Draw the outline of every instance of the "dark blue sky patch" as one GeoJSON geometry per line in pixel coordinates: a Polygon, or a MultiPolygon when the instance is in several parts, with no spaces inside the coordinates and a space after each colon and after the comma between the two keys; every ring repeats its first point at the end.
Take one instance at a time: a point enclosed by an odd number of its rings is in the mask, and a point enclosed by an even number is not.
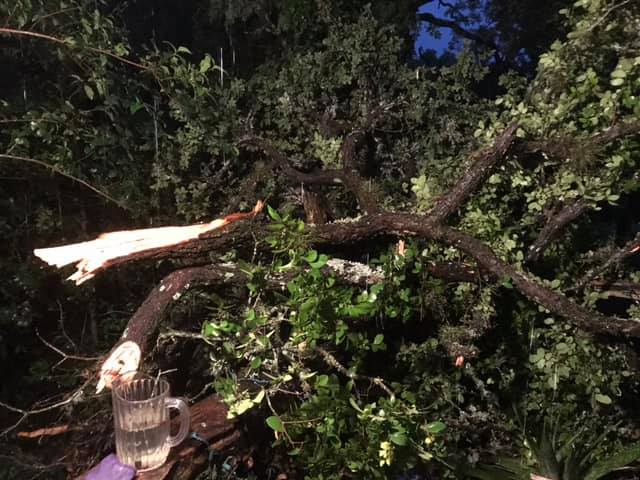
{"type": "MultiPolygon", "coordinates": [[[[439,55],[448,49],[448,45],[452,38],[452,33],[450,29],[446,28],[439,28],[440,38],[436,38],[428,32],[426,22],[423,21],[415,43],[415,52],[418,57],[420,49],[426,50],[431,49],[436,51],[439,55]]],[[[427,12],[441,18],[446,18],[444,7],[441,7],[437,1],[422,5],[418,10],[418,13],[422,13],[427,12]]]]}

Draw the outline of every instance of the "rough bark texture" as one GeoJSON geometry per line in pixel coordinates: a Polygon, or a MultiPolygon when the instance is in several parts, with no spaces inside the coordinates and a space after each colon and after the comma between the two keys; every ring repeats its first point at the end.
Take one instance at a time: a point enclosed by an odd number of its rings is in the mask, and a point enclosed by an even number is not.
{"type": "Polygon", "coordinates": [[[613,253],[605,263],[599,267],[590,270],[579,280],[574,289],[577,292],[582,291],[591,281],[604,274],[628,258],[638,253],[638,246],[640,246],[640,232],[635,237],[635,238],[628,242],[620,249],[613,253]]]}
{"type": "Polygon", "coordinates": [[[241,282],[239,275],[246,280],[246,276],[235,267],[226,265],[209,265],[201,267],[193,267],[175,271],[166,276],[151,292],[130,319],[120,340],[113,348],[126,341],[132,341],[138,344],[144,354],[151,341],[154,334],[157,330],[159,323],[164,317],[169,308],[187,291],[191,288],[215,283],[221,285],[232,281],[241,282]]]}
{"type": "MultiPolygon", "coordinates": [[[[328,244],[339,245],[366,240],[379,236],[392,236],[402,238],[413,236],[444,243],[462,251],[477,263],[477,268],[453,269],[431,268],[432,274],[472,282],[478,271],[497,279],[510,278],[518,291],[551,312],[587,330],[600,333],[629,336],[640,336],[640,323],[613,319],[582,307],[565,296],[548,288],[502,260],[484,243],[462,232],[444,225],[444,220],[459,208],[487,177],[496,163],[506,156],[515,139],[517,124],[512,124],[495,140],[494,145],[473,155],[469,169],[439,201],[427,215],[385,212],[369,214],[354,220],[339,221],[329,224],[308,226],[308,239],[310,244],[317,247],[328,244]]],[[[267,230],[255,220],[231,225],[204,235],[197,240],[186,243],[168,251],[148,252],[144,258],[203,258],[212,251],[223,251],[252,243],[255,249],[255,239],[262,239],[267,230]]],[[[307,183],[324,184],[343,184],[354,193],[363,209],[377,212],[377,207],[366,207],[376,200],[363,195],[364,183],[360,177],[354,177],[346,170],[323,171],[311,174],[302,173],[291,167],[287,159],[268,142],[256,137],[247,137],[241,143],[262,149],[285,173],[288,178],[307,183]]],[[[133,316],[140,325],[130,326],[126,338],[143,335],[143,331],[155,331],[157,324],[151,317],[161,317],[174,295],[188,283],[187,277],[194,276],[192,282],[205,277],[210,281],[219,281],[209,269],[203,268],[194,273],[182,273],[173,281],[164,283],[171,286],[171,294],[156,289],[142,307],[143,314],[133,316]]],[[[540,243],[546,244],[577,213],[572,210],[548,227],[540,243]]],[[[636,127],[627,126],[609,130],[600,135],[606,137],[607,141],[636,131],[636,127]]],[[[125,258],[116,260],[122,262],[134,260],[125,258]]]]}
{"type": "Polygon", "coordinates": [[[493,146],[481,151],[473,156],[471,166],[462,177],[454,185],[448,192],[441,196],[438,202],[431,210],[428,214],[429,221],[436,223],[444,221],[448,216],[455,212],[478,187],[488,175],[497,162],[503,159],[509,149],[514,141],[518,125],[512,123],[496,140],[493,146]]]}
{"type": "Polygon", "coordinates": [[[571,322],[577,326],[593,332],[615,335],[631,336],[635,337],[640,336],[640,323],[609,318],[580,306],[563,295],[548,288],[502,260],[484,243],[464,233],[442,225],[436,225],[419,215],[403,214],[380,214],[361,218],[357,221],[332,224],[328,226],[320,226],[315,229],[315,237],[324,240],[350,242],[384,233],[394,233],[400,236],[419,236],[427,239],[441,241],[458,249],[473,258],[482,269],[497,279],[511,278],[515,288],[531,300],[557,315],[571,322]]]}
{"type": "Polygon", "coordinates": [[[588,210],[589,206],[584,199],[580,199],[564,206],[558,213],[551,216],[532,245],[531,245],[525,258],[526,262],[535,262],[541,257],[546,249],[568,224],[572,222],[588,210]]]}
{"type": "Polygon", "coordinates": [[[607,294],[610,297],[622,298],[635,301],[640,301],[640,284],[627,281],[610,282],[600,281],[595,281],[590,284],[590,286],[601,289],[601,293],[607,294]]]}

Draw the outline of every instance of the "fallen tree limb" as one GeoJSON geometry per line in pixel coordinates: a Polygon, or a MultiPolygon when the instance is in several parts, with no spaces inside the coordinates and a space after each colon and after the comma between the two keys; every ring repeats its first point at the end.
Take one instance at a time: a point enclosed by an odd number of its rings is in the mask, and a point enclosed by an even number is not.
{"type": "MultiPolygon", "coordinates": [[[[128,322],[123,334],[101,365],[97,387],[98,393],[106,387],[110,387],[115,379],[138,370],[141,360],[153,342],[161,321],[174,303],[190,289],[210,285],[245,285],[249,278],[248,274],[234,264],[227,263],[181,269],[170,273],[153,289],[128,322]]],[[[327,264],[325,271],[336,276],[343,282],[358,285],[365,285],[381,282],[384,277],[382,272],[362,264],[332,258],[327,264]]],[[[266,279],[271,289],[285,289],[288,276],[284,275],[266,277],[266,279]]]]}
{"type": "MultiPolygon", "coordinates": [[[[267,140],[254,136],[246,136],[239,141],[238,145],[259,148],[270,158],[288,179],[297,183],[311,185],[343,185],[353,194],[362,210],[367,213],[376,213],[380,211],[379,203],[366,187],[364,180],[357,171],[348,169],[330,169],[317,171],[309,173],[302,172],[292,167],[289,160],[267,140]]],[[[344,142],[356,142],[356,138],[348,137],[344,142]]]]}
{"type": "Polygon", "coordinates": [[[258,202],[252,212],[232,214],[205,224],[201,224],[178,227],[173,226],[106,233],[91,241],[43,249],[35,249],[34,254],[49,264],[59,268],[77,261],[76,270],[68,279],[73,281],[78,285],[94,277],[96,273],[114,264],[120,258],[126,258],[136,254],[141,254],[181,244],[197,238],[210,231],[218,229],[235,221],[255,216],[262,210],[263,206],[262,202],[258,202]]]}
{"type": "Polygon", "coordinates": [[[578,282],[574,288],[573,291],[577,293],[581,292],[591,281],[602,275],[636,253],[640,251],[640,232],[635,237],[635,238],[628,242],[621,248],[613,253],[604,264],[599,267],[589,270],[578,282]]]}
{"type": "Polygon", "coordinates": [[[507,127],[503,133],[497,137],[493,145],[475,154],[472,158],[473,162],[462,177],[454,185],[449,191],[442,195],[436,205],[428,212],[427,216],[429,221],[435,223],[441,222],[458,209],[466,200],[479,186],[487,176],[490,171],[498,161],[504,158],[515,139],[516,132],[518,128],[517,124],[513,123],[507,127]]]}
{"type": "Polygon", "coordinates": [[[496,279],[510,278],[515,288],[528,298],[551,312],[586,330],[606,334],[639,337],[640,333],[640,323],[609,318],[581,306],[562,295],[544,286],[499,258],[487,245],[469,235],[452,228],[433,224],[420,215],[393,213],[362,217],[358,221],[329,224],[315,227],[312,237],[324,241],[350,242],[386,233],[392,233],[401,237],[418,236],[426,239],[440,241],[456,248],[473,258],[481,268],[496,279]]]}
{"type": "Polygon", "coordinates": [[[546,249],[567,225],[575,220],[589,209],[588,203],[583,199],[580,199],[565,205],[558,213],[551,216],[532,245],[530,246],[524,261],[531,262],[535,262],[540,258],[546,249]]]}
{"type": "Polygon", "coordinates": [[[625,281],[606,282],[604,281],[594,281],[589,284],[589,286],[600,289],[600,293],[604,293],[610,297],[616,297],[636,301],[640,301],[640,283],[625,281]]]}

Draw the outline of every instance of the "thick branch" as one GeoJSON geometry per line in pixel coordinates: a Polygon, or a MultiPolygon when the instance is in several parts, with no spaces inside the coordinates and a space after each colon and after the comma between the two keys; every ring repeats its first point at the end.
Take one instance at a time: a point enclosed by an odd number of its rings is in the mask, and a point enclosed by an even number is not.
{"type": "MultiPolygon", "coordinates": [[[[579,148],[584,149],[585,145],[600,146],[633,135],[640,134],[640,121],[633,122],[621,122],[614,125],[604,131],[582,140],[571,140],[559,138],[539,141],[523,142],[517,147],[521,150],[534,151],[542,151],[550,155],[560,158],[570,157],[574,149],[579,148]]],[[[567,225],[579,217],[590,208],[584,199],[578,199],[566,205],[556,214],[549,218],[536,240],[530,247],[526,257],[526,262],[534,262],[538,260],[549,245],[567,225]]]]}
{"type": "Polygon", "coordinates": [[[550,156],[558,158],[567,158],[572,156],[575,150],[582,151],[586,148],[591,147],[599,147],[604,146],[611,142],[631,136],[640,134],[640,121],[628,121],[626,122],[620,122],[597,134],[583,138],[563,137],[558,137],[546,139],[530,140],[525,140],[519,141],[516,148],[518,152],[543,152],[550,156]]]}
{"type": "Polygon", "coordinates": [[[589,286],[603,289],[600,292],[606,294],[610,297],[616,297],[636,301],[640,301],[640,283],[638,283],[627,281],[608,282],[602,281],[594,281],[589,284],[589,286]]]}
{"type": "Polygon", "coordinates": [[[622,122],[615,124],[606,130],[591,137],[592,142],[603,145],[616,140],[630,136],[640,134],[640,121],[633,121],[631,122],[622,122]]]}
{"type": "MultiPolygon", "coordinates": [[[[165,277],[151,292],[130,319],[122,336],[106,358],[101,367],[98,390],[110,386],[115,379],[125,373],[136,371],[143,356],[150,348],[155,338],[160,323],[174,303],[191,288],[212,285],[245,285],[249,280],[248,274],[233,264],[217,264],[183,269],[175,271],[165,277]]],[[[325,273],[334,275],[340,282],[355,285],[369,285],[380,282],[384,279],[383,272],[363,264],[337,259],[331,259],[324,269],[325,273]]],[[[286,274],[272,275],[265,278],[270,289],[285,289],[289,278],[286,274]]]]}
{"type": "Polygon", "coordinates": [[[471,159],[472,163],[461,179],[446,193],[441,198],[428,214],[429,221],[436,223],[444,220],[461,206],[464,202],[479,186],[497,162],[505,156],[515,138],[518,125],[514,123],[507,127],[505,131],[497,138],[491,147],[480,151],[473,155],[471,159]]]}
{"type": "Polygon", "coordinates": [[[297,183],[312,185],[344,185],[356,198],[358,203],[364,212],[369,213],[375,213],[380,210],[379,204],[373,195],[366,186],[366,181],[355,171],[351,171],[347,169],[334,169],[317,171],[312,173],[304,173],[292,167],[288,159],[277,149],[267,141],[258,137],[246,137],[239,141],[239,145],[244,145],[256,147],[264,151],[275,163],[285,175],[289,179],[297,183]]]}
{"type": "Polygon", "coordinates": [[[312,237],[318,241],[346,242],[358,240],[376,235],[393,233],[399,236],[416,235],[428,239],[441,241],[458,249],[475,259],[482,269],[498,279],[510,278],[515,288],[531,300],[557,315],[584,329],[595,332],[616,335],[640,337],[640,323],[622,321],[606,317],[598,313],[587,309],[575,303],[563,295],[544,286],[499,258],[489,247],[480,241],[462,232],[426,221],[423,216],[397,213],[366,216],[354,222],[333,224],[315,227],[312,237]]]}
{"type": "Polygon", "coordinates": [[[534,262],[538,260],[552,241],[558,236],[562,229],[589,209],[587,202],[582,198],[566,205],[556,214],[549,219],[534,242],[530,247],[525,259],[528,262],[534,262]]]}

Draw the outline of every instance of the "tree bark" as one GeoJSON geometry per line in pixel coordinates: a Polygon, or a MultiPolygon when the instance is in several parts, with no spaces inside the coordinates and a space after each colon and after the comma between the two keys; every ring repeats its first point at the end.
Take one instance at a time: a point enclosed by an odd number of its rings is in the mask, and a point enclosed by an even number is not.
{"type": "Polygon", "coordinates": [[[541,257],[546,249],[567,225],[579,217],[589,209],[589,206],[584,199],[579,199],[571,203],[567,204],[556,214],[552,216],[547,222],[532,245],[531,245],[525,258],[526,262],[535,262],[541,257]]]}

